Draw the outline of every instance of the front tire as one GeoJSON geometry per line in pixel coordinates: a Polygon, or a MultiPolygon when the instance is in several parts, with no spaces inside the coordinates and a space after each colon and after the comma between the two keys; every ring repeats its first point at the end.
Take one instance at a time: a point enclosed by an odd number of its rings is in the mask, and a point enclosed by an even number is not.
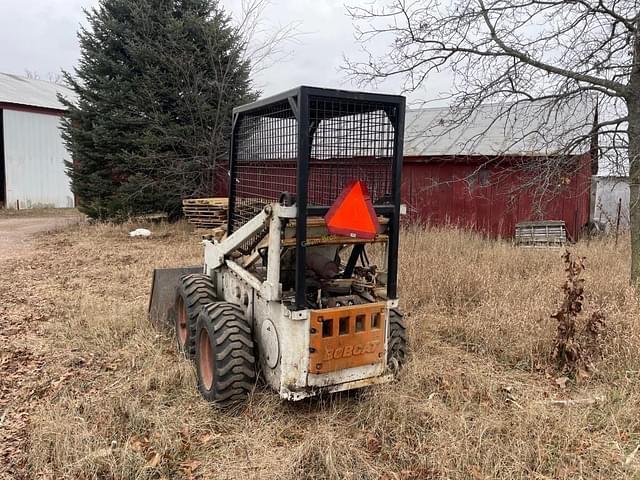
{"type": "Polygon", "coordinates": [[[224,407],[246,400],[253,388],[256,381],[254,347],[250,323],[245,319],[242,309],[234,304],[223,302],[215,302],[203,307],[198,318],[197,329],[196,354],[195,360],[198,384],[198,388],[203,398],[219,407],[224,407]]]}
{"type": "Polygon", "coordinates": [[[183,277],[180,284],[176,298],[175,305],[175,328],[177,347],[179,351],[189,358],[193,358],[195,354],[196,331],[198,316],[203,306],[215,301],[215,288],[211,279],[208,275],[202,274],[191,274],[183,277]]]}

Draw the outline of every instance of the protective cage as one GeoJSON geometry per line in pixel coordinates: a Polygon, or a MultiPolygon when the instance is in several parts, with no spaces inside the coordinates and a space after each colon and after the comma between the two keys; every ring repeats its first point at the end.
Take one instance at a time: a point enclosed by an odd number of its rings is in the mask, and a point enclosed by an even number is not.
{"type": "MultiPolygon", "coordinates": [[[[296,308],[305,309],[306,220],[308,216],[323,216],[348,182],[358,178],[366,183],[377,214],[388,217],[388,235],[387,298],[397,298],[397,259],[400,209],[400,188],[405,106],[405,97],[300,86],[296,89],[234,109],[231,140],[228,233],[232,233],[254,216],[268,203],[280,200],[283,193],[288,193],[297,206],[296,232],[296,308]]],[[[243,247],[248,252],[260,239],[261,231],[243,247]]]]}

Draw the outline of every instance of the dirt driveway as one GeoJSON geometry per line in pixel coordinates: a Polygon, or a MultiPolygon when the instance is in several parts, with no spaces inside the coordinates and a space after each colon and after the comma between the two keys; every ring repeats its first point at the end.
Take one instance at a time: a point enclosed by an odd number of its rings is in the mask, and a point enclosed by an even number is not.
{"type": "Polygon", "coordinates": [[[60,214],[34,215],[25,214],[25,215],[0,216],[0,261],[19,257],[29,251],[33,237],[35,234],[54,230],[64,226],[79,222],[82,218],[76,211],[64,211],[60,214]]]}

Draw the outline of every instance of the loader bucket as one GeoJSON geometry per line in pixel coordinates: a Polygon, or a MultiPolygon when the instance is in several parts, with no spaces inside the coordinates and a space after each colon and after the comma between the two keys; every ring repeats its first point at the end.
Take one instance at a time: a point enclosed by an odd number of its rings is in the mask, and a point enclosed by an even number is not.
{"type": "Polygon", "coordinates": [[[166,327],[173,327],[175,313],[173,310],[179,285],[182,277],[189,274],[203,272],[203,266],[161,269],[154,269],[152,282],[152,286],[148,312],[151,321],[157,328],[166,327]]]}

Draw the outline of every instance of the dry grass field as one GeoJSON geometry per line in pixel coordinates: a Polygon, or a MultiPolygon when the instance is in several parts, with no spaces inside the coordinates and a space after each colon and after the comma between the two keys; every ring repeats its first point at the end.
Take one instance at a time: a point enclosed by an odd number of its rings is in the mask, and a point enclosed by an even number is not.
{"type": "Polygon", "coordinates": [[[640,377],[640,305],[628,283],[627,242],[604,239],[570,247],[576,254],[586,256],[586,314],[601,309],[607,321],[604,355],[587,377],[566,381],[551,359],[556,323],[551,317],[562,301],[563,264],[560,251],[522,249],[455,230],[411,229],[401,235],[401,305],[408,314],[411,357],[396,384],[294,404],[285,403],[265,387],[258,385],[248,405],[223,414],[199,399],[192,364],[176,355],[170,335],[155,330],[145,318],[152,268],[199,263],[201,247],[185,225],[154,225],[152,239],[132,239],[126,235],[131,226],[81,225],[39,238],[33,256],[3,263],[0,287],[0,479],[267,479],[278,478],[355,479],[640,479],[640,377]]]}

